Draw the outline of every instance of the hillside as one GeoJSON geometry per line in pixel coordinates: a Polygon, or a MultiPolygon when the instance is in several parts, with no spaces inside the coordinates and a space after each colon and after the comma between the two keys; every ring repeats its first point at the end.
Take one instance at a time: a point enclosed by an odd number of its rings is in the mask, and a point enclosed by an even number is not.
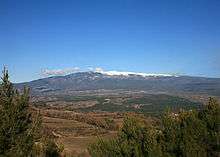
{"type": "Polygon", "coordinates": [[[183,76],[161,75],[144,75],[141,73],[129,73],[123,74],[91,72],[79,72],[64,76],[57,76],[46,78],[41,79],[23,83],[15,84],[16,88],[21,88],[24,86],[30,87],[33,95],[63,94],[67,94],[79,91],[96,90],[115,90],[144,91],[152,93],[166,93],[170,94],[175,93],[175,94],[179,93],[198,94],[203,94],[207,95],[220,96],[220,78],[211,78],[199,77],[183,76]]]}

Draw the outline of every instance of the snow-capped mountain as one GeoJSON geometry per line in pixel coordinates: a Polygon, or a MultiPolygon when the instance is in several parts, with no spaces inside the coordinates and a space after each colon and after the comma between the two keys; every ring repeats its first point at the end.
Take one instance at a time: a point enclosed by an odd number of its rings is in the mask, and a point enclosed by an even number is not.
{"type": "Polygon", "coordinates": [[[105,72],[103,71],[95,72],[89,71],[91,72],[79,72],[71,74],[64,76],[55,76],[41,79],[29,82],[15,84],[16,88],[21,88],[25,85],[30,87],[33,94],[41,94],[53,92],[58,94],[63,93],[75,91],[98,90],[102,89],[107,90],[116,90],[120,89],[125,90],[138,90],[154,92],[179,93],[189,93],[204,94],[215,95],[220,96],[220,78],[189,77],[191,76],[180,76],[164,74],[150,74],[129,72],[125,72],[109,71],[105,72]]]}

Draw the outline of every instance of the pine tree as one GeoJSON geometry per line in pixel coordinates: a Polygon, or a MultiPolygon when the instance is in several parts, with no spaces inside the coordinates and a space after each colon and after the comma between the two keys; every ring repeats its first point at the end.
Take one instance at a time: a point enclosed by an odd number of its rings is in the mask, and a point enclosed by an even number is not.
{"type": "Polygon", "coordinates": [[[31,156],[32,150],[34,143],[34,137],[40,123],[39,119],[34,119],[29,109],[29,90],[25,87],[22,93],[14,89],[12,84],[9,80],[9,76],[8,71],[4,67],[3,73],[2,82],[0,86],[0,140],[0,156],[11,156],[22,157],[31,156]]]}

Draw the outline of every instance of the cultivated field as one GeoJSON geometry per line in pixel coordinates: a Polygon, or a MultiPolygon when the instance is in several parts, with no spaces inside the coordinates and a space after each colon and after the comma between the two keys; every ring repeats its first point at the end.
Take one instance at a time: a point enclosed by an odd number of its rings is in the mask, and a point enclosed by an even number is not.
{"type": "Polygon", "coordinates": [[[122,123],[123,117],[125,115],[114,113],[78,113],[71,111],[66,111],[49,109],[47,110],[42,110],[40,111],[43,116],[43,127],[50,131],[55,138],[58,144],[64,146],[63,154],[70,156],[74,154],[76,156],[89,156],[87,149],[88,145],[96,141],[97,138],[102,137],[106,138],[110,138],[116,135],[118,129],[122,123]]]}

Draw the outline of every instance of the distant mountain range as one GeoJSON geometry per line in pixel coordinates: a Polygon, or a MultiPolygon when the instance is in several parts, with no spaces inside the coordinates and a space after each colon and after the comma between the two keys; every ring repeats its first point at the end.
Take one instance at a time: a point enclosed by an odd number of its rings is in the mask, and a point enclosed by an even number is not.
{"type": "Polygon", "coordinates": [[[220,78],[207,78],[203,77],[181,76],[158,74],[133,73],[131,72],[120,72],[110,71],[108,72],[80,72],[71,74],[64,76],[55,76],[41,79],[28,82],[15,84],[16,87],[20,89],[24,86],[27,86],[31,88],[32,93],[37,95],[40,94],[56,93],[57,94],[61,93],[65,93],[73,91],[101,90],[136,90],[145,91],[153,93],[163,92],[168,93],[184,93],[205,94],[209,95],[220,96],[220,78]]]}

